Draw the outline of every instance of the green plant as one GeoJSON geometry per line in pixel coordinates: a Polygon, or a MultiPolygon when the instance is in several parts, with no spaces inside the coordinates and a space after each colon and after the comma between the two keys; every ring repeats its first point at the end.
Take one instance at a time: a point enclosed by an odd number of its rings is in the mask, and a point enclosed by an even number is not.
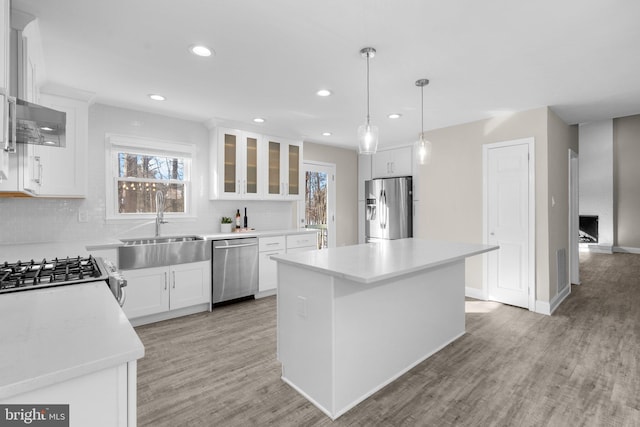
{"type": "Polygon", "coordinates": [[[221,222],[223,224],[230,224],[232,223],[232,219],[229,217],[222,217],[221,222]]]}

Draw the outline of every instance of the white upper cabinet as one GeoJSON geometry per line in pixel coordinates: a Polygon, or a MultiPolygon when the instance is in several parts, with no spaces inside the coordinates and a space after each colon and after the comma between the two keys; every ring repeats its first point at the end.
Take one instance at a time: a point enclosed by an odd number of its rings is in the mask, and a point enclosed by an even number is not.
{"type": "Polygon", "coordinates": [[[263,141],[267,150],[266,154],[264,159],[267,165],[264,177],[264,199],[273,199],[298,200],[304,197],[304,178],[302,170],[303,146],[301,142],[285,140],[281,138],[265,137],[263,141]]]}
{"type": "Polygon", "coordinates": [[[38,151],[40,159],[40,188],[38,195],[50,197],[81,198],[87,195],[87,167],[88,159],[87,154],[88,140],[88,103],[84,101],[41,93],[40,98],[40,104],[66,113],[66,130],[65,134],[66,146],[62,148],[42,146],[33,146],[38,151]]]}
{"type": "Polygon", "coordinates": [[[8,128],[7,117],[8,110],[7,99],[9,84],[9,50],[10,28],[10,4],[9,0],[0,0],[0,187],[9,178],[10,172],[10,163],[9,154],[3,150],[7,141],[7,135],[5,131],[8,128]]]}
{"type": "Polygon", "coordinates": [[[10,29],[10,4],[9,0],[0,0],[0,22],[1,26],[0,33],[0,93],[8,94],[9,80],[9,51],[10,29]]]}
{"type": "Polygon", "coordinates": [[[302,143],[227,128],[216,128],[211,130],[210,171],[210,199],[248,199],[263,200],[267,199],[294,200],[304,196],[302,169],[302,143]]]}
{"type": "Polygon", "coordinates": [[[402,147],[385,150],[380,150],[372,155],[372,178],[379,178],[403,176],[411,176],[413,163],[412,150],[412,146],[405,146],[407,147],[402,147]]]}
{"type": "Polygon", "coordinates": [[[215,132],[215,140],[212,147],[212,160],[211,190],[210,199],[258,199],[260,195],[259,179],[262,167],[260,160],[263,147],[261,143],[262,138],[260,135],[231,129],[218,128],[215,132]]]}

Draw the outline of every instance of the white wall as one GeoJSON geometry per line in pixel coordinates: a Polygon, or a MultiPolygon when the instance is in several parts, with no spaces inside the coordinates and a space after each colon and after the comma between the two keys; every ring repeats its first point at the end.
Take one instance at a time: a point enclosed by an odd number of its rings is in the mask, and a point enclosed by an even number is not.
{"type": "Polygon", "coordinates": [[[257,201],[248,202],[218,201],[208,201],[209,140],[207,128],[201,123],[104,105],[94,104],[89,111],[88,159],[90,164],[88,170],[88,193],[86,199],[0,198],[0,244],[50,242],[91,241],[98,242],[106,238],[140,237],[153,235],[155,226],[147,220],[107,222],[105,216],[105,133],[113,133],[196,144],[196,158],[193,168],[193,194],[197,218],[189,221],[171,223],[163,225],[162,234],[211,233],[219,231],[220,216],[231,216],[239,209],[248,208],[249,226],[261,230],[268,230],[290,228],[293,223],[293,202],[257,201]],[[88,222],[78,222],[78,214],[80,210],[88,212],[88,222]]]}
{"type": "Polygon", "coordinates": [[[614,241],[613,208],[613,119],[587,123],[579,125],[579,207],[580,215],[597,215],[599,219],[599,245],[611,249],[614,241]]]}

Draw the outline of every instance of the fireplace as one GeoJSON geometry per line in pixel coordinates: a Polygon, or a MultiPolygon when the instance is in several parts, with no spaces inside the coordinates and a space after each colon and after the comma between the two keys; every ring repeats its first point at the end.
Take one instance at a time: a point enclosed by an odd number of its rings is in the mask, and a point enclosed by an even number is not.
{"type": "Polygon", "coordinates": [[[598,216],[588,215],[579,215],[579,243],[598,243],[598,216]]]}

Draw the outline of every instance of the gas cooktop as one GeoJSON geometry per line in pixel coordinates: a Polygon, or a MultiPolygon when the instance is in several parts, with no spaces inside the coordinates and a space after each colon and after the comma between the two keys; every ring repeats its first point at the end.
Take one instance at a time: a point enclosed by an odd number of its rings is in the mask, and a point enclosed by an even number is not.
{"type": "Polygon", "coordinates": [[[106,271],[99,259],[92,256],[78,257],[72,258],[59,258],[37,261],[32,260],[27,262],[19,261],[13,263],[5,262],[0,264],[0,293],[35,289],[47,287],[107,280],[108,276],[106,271]]]}

